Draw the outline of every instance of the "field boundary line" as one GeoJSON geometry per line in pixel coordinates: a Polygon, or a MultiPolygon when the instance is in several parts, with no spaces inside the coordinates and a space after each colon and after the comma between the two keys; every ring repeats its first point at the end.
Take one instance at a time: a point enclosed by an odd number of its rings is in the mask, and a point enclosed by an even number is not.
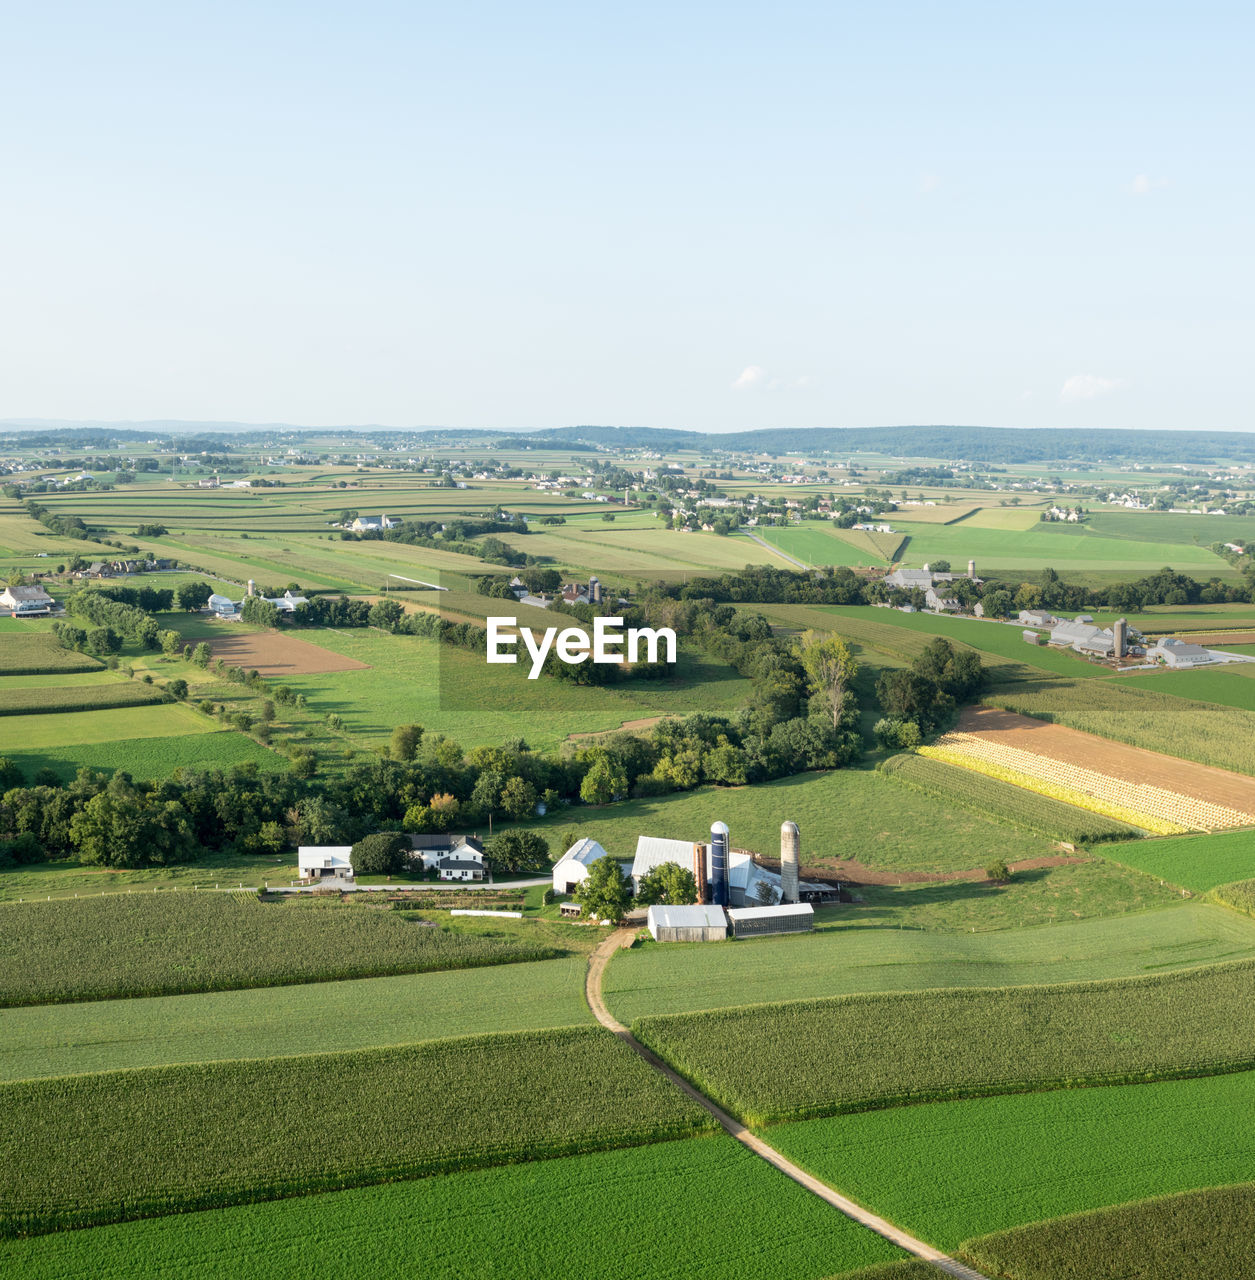
{"type": "Polygon", "coordinates": [[[851,1219],[920,1259],[930,1263],[946,1274],[964,1280],[987,1280],[981,1274],[925,1242],[916,1238],[845,1196],[801,1168],[714,1103],[632,1035],[630,1029],[615,1019],[604,1003],[601,986],[605,968],[616,951],[631,946],[636,937],[636,929],[616,928],[599,944],[590,957],[586,986],[587,1001],[597,1021],[710,1114],[730,1136],[795,1182],[851,1219]]]}
{"type": "Polygon", "coordinates": [[[776,547],[757,534],[747,532],[746,536],[766,549],[801,570],[808,571],[813,567],[776,547]]]}

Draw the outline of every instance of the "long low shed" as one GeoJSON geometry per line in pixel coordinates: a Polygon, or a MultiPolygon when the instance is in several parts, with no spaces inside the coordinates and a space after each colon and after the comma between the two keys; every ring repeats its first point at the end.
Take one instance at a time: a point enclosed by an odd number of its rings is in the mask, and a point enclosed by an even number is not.
{"type": "Polygon", "coordinates": [[[729,908],[727,913],[731,921],[733,936],[737,938],[809,931],[814,927],[814,909],[810,903],[802,903],[750,908],[729,908]]]}
{"type": "Polygon", "coordinates": [[[727,936],[727,922],[724,909],[713,905],[652,905],[647,912],[647,926],[652,937],[658,942],[699,942],[725,940],[727,936]]]}

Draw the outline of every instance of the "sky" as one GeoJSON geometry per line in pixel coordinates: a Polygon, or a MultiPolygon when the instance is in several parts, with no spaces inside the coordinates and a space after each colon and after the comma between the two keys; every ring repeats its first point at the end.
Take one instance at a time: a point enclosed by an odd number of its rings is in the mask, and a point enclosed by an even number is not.
{"type": "Polygon", "coordinates": [[[0,418],[175,419],[527,429],[592,424],[727,430],[929,423],[1252,430],[1252,43],[1255,9],[1239,3],[795,3],[445,3],[47,1],[6,7],[0,58],[0,418]]]}

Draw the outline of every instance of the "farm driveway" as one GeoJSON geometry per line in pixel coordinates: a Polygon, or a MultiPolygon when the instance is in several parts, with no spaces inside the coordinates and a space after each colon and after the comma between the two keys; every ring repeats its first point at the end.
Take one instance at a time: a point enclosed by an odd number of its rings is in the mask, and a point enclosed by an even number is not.
{"type": "Polygon", "coordinates": [[[913,1237],[839,1193],[802,1169],[716,1105],[636,1039],[628,1028],[615,1019],[604,1003],[600,987],[606,966],[617,950],[630,947],[638,931],[634,929],[619,928],[601,942],[591,956],[586,987],[588,1003],[598,1022],[612,1032],[651,1066],[662,1074],[714,1117],[727,1133],[781,1172],[850,1218],[921,1259],[930,1262],[945,1274],[965,1280],[986,1280],[980,1274],[924,1242],[913,1237]]]}

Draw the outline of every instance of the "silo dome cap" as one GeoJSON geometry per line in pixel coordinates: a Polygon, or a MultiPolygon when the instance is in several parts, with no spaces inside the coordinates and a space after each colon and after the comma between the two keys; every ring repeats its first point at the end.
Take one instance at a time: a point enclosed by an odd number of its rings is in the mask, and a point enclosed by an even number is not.
{"type": "Polygon", "coordinates": [[[782,833],[798,833],[798,827],[796,823],[790,820],[787,820],[782,823],[781,829],[782,833]]]}
{"type": "Polygon", "coordinates": [[[712,824],[711,831],[711,835],[722,835],[726,836],[730,833],[727,824],[720,821],[712,824]]]}

